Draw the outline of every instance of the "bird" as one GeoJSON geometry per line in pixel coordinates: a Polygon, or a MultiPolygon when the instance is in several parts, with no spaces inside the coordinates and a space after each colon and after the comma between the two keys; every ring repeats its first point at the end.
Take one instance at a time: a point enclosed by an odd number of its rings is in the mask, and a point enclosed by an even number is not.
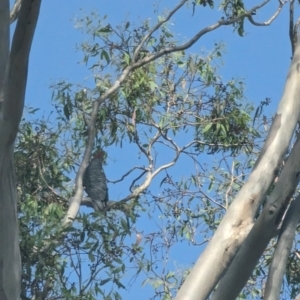
{"type": "Polygon", "coordinates": [[[108,190],[106,177],[102,166],[104,155],[104,151],[98,151],[94,153],[94,154],[84,174],[83,179],[83,185],[88,196],[91,198],[93,207],[95,211],[103,211],[103,209],[107,207],[108,197],[108,190]]]}

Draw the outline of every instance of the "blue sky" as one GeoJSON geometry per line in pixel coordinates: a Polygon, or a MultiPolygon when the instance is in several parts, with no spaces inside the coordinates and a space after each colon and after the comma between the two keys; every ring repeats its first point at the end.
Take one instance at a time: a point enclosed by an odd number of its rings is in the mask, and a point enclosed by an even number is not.
{"type": "MultiPolygon", "coordinates": [[[[155,2],[147,0],[119,0],[115,1],[101,0],[87,0],[83,1],[75,0],[52,0],[43,2],[31,53],[26,99],[26,105],[40,108],[46,112],[51,110],[50,100],[51,96],[50,84],[61,79],[66,79],[71,82],[83,84],[85,79],[91,75],[82,62],[83,56],[76,48],[84,39],[84,35],[74,28],[74,18],[96,9],[100,15],[107,15],[110,23],[117,24],[122,21],[127,20],[138,25],[147,18],[155,19],[153,12],[155,2]]],[[[288,33],[288,7],[285,7],[280,15],[270,27],[254,27],[246,22],[245,33],[243,39],[234,33],[232,27],[224,27],[201,38],[198,42],[190,51],[196,53],[211,49],[215,42],[223,42],[226,47],[226,54],[223,58],[224,63],[220,72],[227,81],[236,76],[242,78],[246,84],[246,95],[249,101],[256,104],[268,97],[273,101],[268,111],[274,113],[282,93],[288,68],[290,63],[291,51],[288,33]]],[[[198,7],[193,17],[190,9],[185,9],[173,18],[173,31],[178,35],[178,39],[185,41],[202,28],[214,23],[218,16],[216,10],[212,12],[207,8],[198,7]]],[[[109,179],[116,179],[116,170],[124,169],[129,160],[124,161],[124,157],[130,157],[130,147],[126,147],[121,150],[113,148],[109,154],[108,164],[105,168],[109,179]]],[[[190,255],[183,255],[186,245],[177,247],[172,256],[176,264],[188,265],[197,259],[202,247],[188,250],[190,255]]],[[[138,299],[138,295],[145,299],[151,294],[148,288],[140,288],[138,283],[128,294],[124,294],[124,299],[138,299]]],[[[270,17],[276,9],[277,1],[273,1],[269,6],[256,16],[257,21],[263,21],[270,17]]],[[[178,166],[174,172],[180,177],[188,176],[191,169],[178,166]]],[[[166,7],[172,8],[177,1],[161,0],[158,6],[160,10],[166,7]]],[[[124,193],[111,187],[110,192],[115,199],[125,197],[124,193]]],[[[145,230],[147,223],[140,223],[138,230],[145,230]]],[[[156,181],[154,188],[158,188],[159,180],[156,181]]],[[[251,4],[255,1],[245,1],[251,4]]]]}
{"type": "MultiPolygon", "coordinates": [[[[43,104],[47,105],[49,96],[45,98],[45,92],[50,93],[48,87],[52,82],[61,78],[66,78],[71,81],[80,82],[89,74],[83,64],[79,64],[82,60],[82,54],[76,50],[76,44],[82,43],[83,35],[74,28],[74,18],[82,15],[82,9],[86,12],[97,10],[100,15],[108,15],[108,20],[113,23],[117,23],[127,19],[134,22],[138,25],[140,21],[150,17],[154,19],[152,1],[139,0],[139,5],[133,0],[118,0],[118,4],[112,1],[105,1],[89,0],[85,1],[71,0],[61,1],[54,0],[43,2],[39,21],[34,40],[31,54],[27,93],[27,104],[43,104]]],[[[204,36],[191,50],[196,53],[204,49],[210,49],[213,43],[222,41],[226,44],[227,54],[224,58],[225,65],[222,73],[228,78],[238,76],[246,80],[249,99],[255,102],[267,95],[274,101],[278,100],[281,94],[286,74],[290,61],[290,45],[288,37],[288,13],[287,5],[278,18],[270,27],[255,27],[247,23],[245,37],[241,38],[237,34],[232,32],[232,27],[225,27],[204,36]]],[[[203,27],[212,24],[218,18],[208,9],[198,8],[192,18],[190,10],[185,10],[174,18],[174,30],[181,39],[186,40],[203,27]]],[[[272,9],[267,9],[257,16],[257,20],[264,20],[262,16],[269,17],[275,9],[275,4],[272,9]]],[[[159,8],[172,7],[172,1],[160,1],[159,8]]]]}

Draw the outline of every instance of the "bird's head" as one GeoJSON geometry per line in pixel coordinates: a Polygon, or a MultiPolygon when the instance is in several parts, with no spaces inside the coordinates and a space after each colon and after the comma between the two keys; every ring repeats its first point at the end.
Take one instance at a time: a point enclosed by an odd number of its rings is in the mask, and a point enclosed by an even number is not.
{"type": "Polygon", "coordinates": [[[101,159],[99,160],[103,161],[105,153],[104,151],[100,150],[98,151],[97,151],[93,154],[93,158],[97,159],[101,159]]]}

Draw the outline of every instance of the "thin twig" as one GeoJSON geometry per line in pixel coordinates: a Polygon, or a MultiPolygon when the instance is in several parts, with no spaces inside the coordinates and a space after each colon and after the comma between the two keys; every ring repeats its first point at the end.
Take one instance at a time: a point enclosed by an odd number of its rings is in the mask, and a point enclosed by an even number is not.
{"type": "Polygon", "coordinates": [[[151,37],[153,33],[157,30],[173,16],[188,0],[182,0],[167,16],[167,17],[158,23],[150,30],[148,34],[145,35],[141,42],[137,47],[134,53],[133,57],[133,61],[134,61],[140,52],[145,42],[151,37]]]}
{"type": "Polygon", "coordinates": [[[145,171],[147,170],[143,167],[136,167],[138,166],[134,167],[127,172],[119,179],[112,181],[114,180],[106,180],[109,182],[114,184],[119,182],[123,181],[125,177],[126,177],[132,172],[137,169],[145,171]]]}
{"type": "Polygon", "coordinates": [[[138,177],[133,180],[130,186],[129,190],[132,192],[132,188],[133,188],[135,183],[143,176],[145,175],[147,171],[145,171],[141,173],[138,177]]]}
{"type": "Polygon", "coordinates": [[[288,0],[284,1],[279,0],[279,6],[277,10],[269,20],[264,22],[259,23],[259,22],[254,21],[252,15],[248,15],[247,17],[250,22],[251,23],[256,26],[269,26],[275,19],[278,16],[282,9],[284,4],[287,3],[288,0]]]}
{"type": "Polygon", "coordinates": [[[201,190],[199,192],[205,196],[205,197],[218,206],[224,209],[225,210],[227,210],[226,207],[216,201],[212,198],[210,197],[201,190]]]}

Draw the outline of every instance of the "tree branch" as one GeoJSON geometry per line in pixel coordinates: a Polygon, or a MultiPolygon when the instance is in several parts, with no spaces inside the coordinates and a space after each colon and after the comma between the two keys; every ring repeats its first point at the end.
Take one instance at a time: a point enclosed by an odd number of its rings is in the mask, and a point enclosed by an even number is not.
{"type": "Polygon", "coordinates": [[[296,42],[295,37],[296,39],[294,28],[294,0],[292,0],[290,1],[289,16],[289,35],[291,44],[292,52],[292,56],[294,55],[294,51],[296,42]]]}
{"type": "Polygon", "coordinates": [[[142,170],[143,172],[147,170],[143,167],[134,167],[131,169],[123,175],[122,176],[120,179],[114,180],[107,180],[108,182],[116,184],[114,183],[117,183],[123,181],[125,177],[126,177],[130,174],[135,170],[138,169],[138,170],[142,170]]]}
{"type": "Polygon", "coordinates": [[[289,203],[291,196],[294,192],[300,180],[299,172],[300,168],[300,135],[298,135],[297,140],[287,160],[274,189],[270,195],[268,201],[249,234],[242,245],[238,253],[224,276],[221,280],[216,291],[213,295],[212,300],[221,299],[235,299],[246,283],[266,247],[276,231],[284,213],[289,203]]]}
{"type": "MultiPolygon", "coordinates": [[[[252,15],[248,16],[247,17],[250,22],[251,23],[256,26],[269,26],[275,19],[278,16],[282,9],[284,4],[288,2],[287,1],[283,1],[279,0],[279,6],[277,10],[269,20],[261,23],[254,21],[252,15]]],[[[292,2],[294,2],[293,0],[292,2]]]]}
{"type": "Polygon", "coordinates": [[[9,8],[9,1],[7,0],[5,1],[1,1],[0,4],[0,122],[3,118],[2,111],[2,105],[5,98],[6,98],[5,95],[7,91],[7,76],[9,64],[9,8]]]}
{"type": "Polygon", "coordinates": [[[13,142],[17,133],[18,127],[23,111],[28,68],[29,59],[29,55],[34,34],[39,14],[41,0],[23,0],[19,15],[18,20],[12,42],[10,57],[10,62],[7,97],[5,97],[3,105],[3,118],[7,120],[7,125],[10,132],[10,142],[13,142]]]}
{"type": "Polygon", "coordinates": [[[268,3],[271,0],[267,0],[262,3],[258,5],[257,5],[244,13],[236,17],[226,20],[222,18],[214,24],[209,26],[208,26],[200,31],[192,38],[186,43],[182,45],[178,46],[171,47],[165,48],[153,54],[147,56],[141,60],[137,62],[134,62],[131,66],[132,70],[140,67],[150,62],[155,60],[164,55],[169,53],[181,51],[185,50],[189,48],[198,41],[201,37],[209,32],[213,31],[222,26],[227,26],[233,24],[246,17],[251,17],[252,13],[259,9],[268,3]]]}
{"type": "Polygon", "coordinates": [[[174,15],[188,0],[183,0],[168,14],[166,18],[165,18],[154,26],[149,32],[150,33],[146,34],[134,52],[133,59],[134,62],[136,58],[140,52],[144,44],[152,35],[155,31],[156,31],[174,15]]]}
{"type": "Polygon", "coordinates": [[[18,17],[21,6],[22,0],[15,0],[15,2],[12,9],[11,8],[10,15],[10,24],[12,24],[18,17]]]}
{"type": "Polygon", "coordinates": [[[269,270],[267,282],[265,288],[264,300],[280,299],[280,292],[284,276],[286,269],[287,262],[290,254],[294,239],[296,231],[297,226],[300,219],[300,195],[298,195],[296,199],[292,202],[289,208],[283,223],[276,247],[269,270]]]}

